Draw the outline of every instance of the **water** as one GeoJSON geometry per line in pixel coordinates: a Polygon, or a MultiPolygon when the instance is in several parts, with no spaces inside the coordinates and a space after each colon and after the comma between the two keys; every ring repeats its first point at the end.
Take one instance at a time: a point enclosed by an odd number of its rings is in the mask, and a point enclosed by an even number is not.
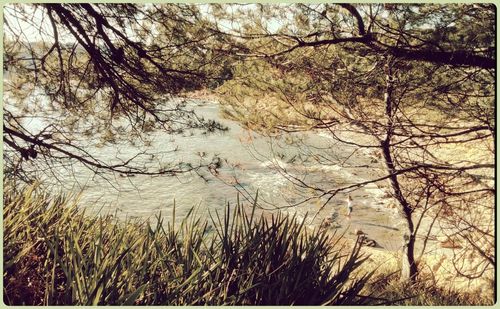
{"type": "MultiPolygon", "coordinates": [[[[290,133],[275,137],[265,137],[244,129],[236,122],[220,118],[220,107],[216,103],[196,100],[189,103],[200,116],[216,120],[228,127],[228,131],[205,134],[191,130],[174,136],[157,130],[149,135],[152,141],[147,150],[149,154],[164,152],[160,155],[145,155],[139,161],[145,164],[149,161],[207,163],[215,157],[221,158],[223,165],[215,172],[204,169],[197,173],[186,173],[175,177],[138,175],[129,178],[119,174],[109,174],[104,177],[96,176],[90,169],[74,164],[71,171],[65,170],[62,182],[71,186],[69,190],[81,192],[81,202],[90,212],[111,213],[121,218],[152,218],[160,212],[165,220],[171,220],[174,202],[176,206],[176,220],[181,220],[194,205],[199,215],[207,216],[209,212],[222,211],[227,204],[234,205],[238,196],[248,206],[257,193],[259,205],[268,213],[278,208],[306,220],[307,226],[316,228],[327,217],[335,219],[329,230],[337,230],[354,239],[354,229],[361,229],[386,249],[397,250],[395,243],[399,243],[400,233],[395,214],[387,208],[388,200],[381,196],[385,193],[373,183],[351,193],[354,199],[354,211],[350,220],[346,218],[346,193],[341,192],[329,200],[329,195],[309,200],[311,196],[321,195],[321,190],[293,185],[287,178],[293,177],[299,184],[306,183],[327,190],[365,180],[369,175],[363,173],[366,168],[346,168],[336,164],[340,159],[349,157],[349,161],[362,166],[370,164],[370,159],[364,152],[349,156],[352,149],[334,144],[333,140],[323,132],[290,133]]],[[[126,144],[110,145],[102,146],[92,146],[91,150],[101,158],[111,160],[133,156],[138,149],[126,144]]],[[[27,125],[34,127],[42,125],[33,119],[27,125]]]]}

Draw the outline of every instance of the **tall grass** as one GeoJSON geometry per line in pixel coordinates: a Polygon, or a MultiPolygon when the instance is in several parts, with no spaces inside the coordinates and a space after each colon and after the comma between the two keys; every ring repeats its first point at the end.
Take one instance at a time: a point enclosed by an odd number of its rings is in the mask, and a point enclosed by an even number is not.
{"type": "Polygon", "coordinates": [[[356,244],[353,250],[347,254],[322,231],[309,231],[293,217],[278,214],[269,219],[254,214],[255,204],[248,215],[247,209],[239,203],[233,206],[228,205],[224,214],[213,213],[209,220],[201,220],[191,213],[177,227],[158,216],[154,226],[147,222],[132,221],[120,222],[110,216],[102,217],[86,215],[76,204],[72,198],[49,195],[35,186],[18,189],[7,183],[4,187],[4,302],[9,305],[245,305],[304,305],[365,304],[369,299],[358,294],[372,274],[358,274],[356,278],[352,278],[353,271],[358,270],[365,257],[360,256],[360,245],[356,244]]]}

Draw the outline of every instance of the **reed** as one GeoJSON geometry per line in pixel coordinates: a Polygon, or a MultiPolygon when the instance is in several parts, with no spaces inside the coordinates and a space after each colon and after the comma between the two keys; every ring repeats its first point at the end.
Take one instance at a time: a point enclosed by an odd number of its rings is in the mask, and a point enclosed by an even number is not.
{"type": "Polygon", "coordinates": [[[164,220],[161,215],[157,216],[154,224],[135,220],[119,221],[111,216],[86,215],[84,210],[79,208],[74,197],[48,194],[35,185],[19,188],[7,183],[4,188],[4,302],[9,305],[276,305],[365,304],[371,299],[358,295],[372,274],[358,272],[355,279],[352,275],[367,257],[361,256],[359,243],[347,255],[339,243],[323,232],[307,230],[295,217],[278,213],[267,219],[255,214],[255,206],[227,205],[224,214],[214,213],[205,221],[190,212],[179,226],[164,220]]]}

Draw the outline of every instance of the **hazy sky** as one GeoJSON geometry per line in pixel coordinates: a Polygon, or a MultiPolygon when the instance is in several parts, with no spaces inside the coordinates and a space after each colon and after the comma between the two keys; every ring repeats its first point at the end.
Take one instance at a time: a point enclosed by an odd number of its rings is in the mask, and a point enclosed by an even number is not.
{"type": "MultiPolygon", "coordinates": [[[[4,17],[5,23],[4,30],[4,34],[7,38],[12,36],[13,31],[16,35],[21,34],[20,39],[25,42],[49,41],[53,41],[53,32],[51,24],[44,11],[44,8],[35,6],[34,4],[8,4],[4,6],[4,17]]],[[[225,20],[218,20],[219,27],[225,31],[238,30],[240,26],[237,22],[232,22],[225,20]]],[[[244,8],[250,12],[258,9],[256,4],[248,4],[246,5],[239,5],[236,7],[228,6],[227,11],[229,14],[233,10],[244,8]]],[[[267,25],[268,31],[273,32],[277,31],[282,25],[277,19],[268,21],[267,25]]],[[[70,43],[74,42],[74,38],[70,35],[59,30],[59,40],[64,43],[70,43]]],[[[201,4],[200,9],[203,14],[211,20],[216,21],[210,14],[211,10],[208,4],[201,4]]],[[[155,29],[151,28],[151,34],[155,35],[155,29]]],[[[129,37],[133,37],[134,33],[130,30],[129,37]]],[[[147,40],[149,38],[142,38],[147,40]]]]}

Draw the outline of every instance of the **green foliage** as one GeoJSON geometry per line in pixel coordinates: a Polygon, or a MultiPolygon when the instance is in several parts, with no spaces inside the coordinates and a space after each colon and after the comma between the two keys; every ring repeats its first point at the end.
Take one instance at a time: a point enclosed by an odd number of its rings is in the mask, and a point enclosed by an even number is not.
{"type": "MultiPolygon", "coordinates": [[[[494,43],[494,10],[489,4],[414,4],[368,4],[355,6],[364,18],[364,26],[381,45],[376,48],[351,42],[339,43],[325,43],[345,37],[351,31],[357,36],[356,26],[346,22],[354,17],[338,6],[322,4],[312,5],[299,4],[295,5],[265,5],[259,8],[263,13],[257,17],[248,12],[239,17],[247,23],[254,22],[251,30],[242,31],[242,37],[253,37],[245,42],[251,54],[264,57],[250,59],[236,65],[233,71],[233,79],[219,88],[225,106],[241,113],[245,110],[247,115],[231,118],[245,121],[246,116],[252,120],[253,128],[303,124],[309,126],[330,122],[334,118],[350,118],[361,119],[367,123],[379,121],[385,109],[381,103],[384,98],[386,73],[384,66],[388,54],[380,50],[380,46],[390,46],[422,52],[466,51],[480,56],[493,57],[494,43]],[[275,19],[281,20],[282,27],[273,31],[260,29],[262,24],[271,23],[275,19]],[[283,116],[272,109],[285,111],[283,116]],[[293,110],[293,116],[289,116],[288,109],[293,110]],[[260,113],[267,116],[253,116],[260,113]]],[[[494,83],[492,73],[485,70],[444,65],[436,53],[435,60],[428,61],[395,56],[394,96],[398,101],[398,110],[402,114],[400,122],[409,120],[418,124],[423,121],[440,124],[458,119],[470,122],[477,120],[493,128],[494,83]]]]}
{"type": "MultiPolygon", "coordinates": [[[[257,131],[274,131],[280,125],[297,125],[310,127],[316,122],[314,119],[322,116],[315,102],[311,102],[304,94],[314,86],[316,81],[312,79],[310,75],[293,72],[288,72],[279,65],[269,64],[262,60],[254,60],[235,63],[232,74],[235,78],[226,82],[216,90],[221,103],[223,117],[241,122],[245,126],[257,131]]],[[[316,84],[316,88],[322,86],[316,84]]]]}
{"type": "Polygon", "coordinates": [[[391,22],[395,23],[399,27],[409,31],[414,36],[420,36],[419,42],[415,37],[411,44],[418,44],[424,42],[428,43],[427,48],[434,49],[438,46],[445,48],[468,50],[482,48],[477,51],[493,57],[494,44],[494,36],[490,35],[494,33],[495,15],[495,10],[492,4],[484,4],[424,4],[402,5],[395,6],[391,12],[393,16],[391,22]]]}
{"type": "Polygon", "coordinates": [[[46,195],[35,186],[18,189],[6,184],[4,198],[4,303],[11,305],[125,305],[129,304],[146,305],[240,305],[244,304],[261,305],[284,304],[309,305],[332,304],[363,304],[367,299],[357,296],[371,275],[365,274],[353,279],[351,275],[365,259],[360,256],[358,243],[350,254],[342,254],[339,246],[323,232],[306,230],[296,219],[279,214],[268,219],[254,215],[255,205],[251,214],[246,214],[244,207],[238,203],[232,211],[229,205],[224,215],[215,214],[210,223],[195,218],[192,211],[179,226],[164,222],[158,215],[156,225],[134,222],[119,222],[111,217],[89,217],[66,197],[46,195]]]}

